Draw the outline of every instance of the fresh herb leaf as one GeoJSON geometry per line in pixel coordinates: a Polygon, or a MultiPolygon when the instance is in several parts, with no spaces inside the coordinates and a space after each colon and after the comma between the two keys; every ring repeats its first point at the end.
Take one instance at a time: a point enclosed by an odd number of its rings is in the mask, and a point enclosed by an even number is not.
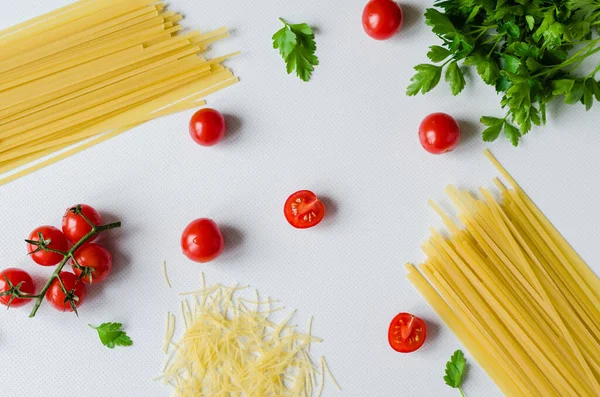
{"type": "Polygon", "coordinates": [[[452,94],[455,96],[459,94],[464,88],[466,84],[463,73],[459,67],[457,62],[455,61],[450,63],[446,71],[445,79],[450,85],[452,94]]]}
{"type": "Polygon", "coordinates": [[[421,64],[414,68],[417,72],[411,79],[411,83],[407,89],[407,94],[412,97],[420,92],[424,94],[428,92],[436,86],[440,80],[442,71],[442,67],[428,64],[421,64]]]}
{"type": "Polygon", "coordinates": [[[480,53],[475,53],[465,59],[464,64],[466,66],[476,66],[477,72],[482,78],[485,83],[489,85],[496,85],[497,80],[499,77],[499,70],[498,66],[495,61],[488,56],[484,55],[480,53]]]}
{"type": "Polygon", "coordinates": [[[97,331],[101,340],[102,344],[111,349],[112,349],[116,346],[132,346],[132,341],[128,335],[122,330],[122,323],[110,323],[104,323],[97,327],[90,325],[89,326],[97,331]]]}
{"type": "Polygon", "coordinates": [[[488,127],[483,131],[482,135],[485,142],[490,142],[494,141],[499,137],[504,125],[505,121],[504,119],[483,116],[480,121],[483,124],[488,127]]]}
{"type": "Polygon", "coordinates": [[[439,46],[432,46],[431,45],[430,50],[427,54],[427,56],[431,61],[435,63],[440,62],[444,60],[449,57],[452,53],[451,51],[443,47],[439,46]]]}
{"type": "Polygon", "coordinates": [[[466,360],[461,350],[456,350],[446,365],[444,380],[448,386],[458,389],[464,397],[464,393],[462,389],[462,383],[466,369],[466,360]]]}
{"type": "Polygon", "coordinates": [[[285,26],[273,35],[273,49],[279,49],[280,54],[286,63],[287,72],[290,74],[295,71],[298,77],[302,80],[306,82],[310,80],[315,66],[319,65],[318,57],[315,54],[317,48],[313,29],[307,24],[290,24],[280,18],[281,21],[285,26]]]}
{"type": "Polygon", "coordinates": [[[521,132],[515,127],[511,124],[507,122],[505,122],[504,127],[504,132],[505,136],[509,139],[513,146],[518,146],[519,140],[521,136],[521,132]]]}

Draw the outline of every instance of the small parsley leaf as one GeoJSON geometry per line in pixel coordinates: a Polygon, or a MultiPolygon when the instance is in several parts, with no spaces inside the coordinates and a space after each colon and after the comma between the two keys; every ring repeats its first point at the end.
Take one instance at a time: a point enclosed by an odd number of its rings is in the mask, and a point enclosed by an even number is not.
{"type": "Polygon", "coordinates": [[[97,327],[90,325],[89,326],[97,331],[101,340],[102,344],[111,349],[112,349],[116,346],[131,346],[133,342],[130,338],[122,329],[122,323],[112,323],[104,323],[97,327]]]}
{"type": "Polygon", "coordinates": [[[273,49],[279,49],[280,54],[286,63],[286,68],[289,75],[296,70],[297,76],[303,81],[308,82],[311,78],[315,66],[319,65],[319,59],[315,54],[317,47],[313,30],[307,23],[297,24],[290,24],[280,18],[280,19],[285,26],[273,35],[273,49]]]}
{"type": "Polygon", "coordinates": [[[436,86],[440,80],[442,71],[442,67],[428,64],[421,64],[414,67],[417,72],[411,79],[411,83],[407,89],[407,94],[412,97],[420,92],[424,94],[428,92],[436,86]]]}
{"type": "Polygon", "coordinates": [[[430,51],[427,53],[427,57],[433,62],[435,63],[440,62],[444,60],[449,57],[452,53],[451,51],[443,47],[434,45],[430,47],[430,51]]]}
{"type": "Polygon", "coordinates": [[[504,127],[504,132],[505,136],[509,139],[513,146],[518,146],[519,140],[521,136],[521,132],[515,127],[511,124],[507,122],[505,122],[504,127]]]}
{"type": "Polygon", "coordinates": [[[448,386],[458,389],[464,396],[462,389],[462,383],[466,369],[466,360],[461,350],[456,350],[451,358],[446,364],[444,380],[448,386]]]}
{"type": "Polygon", "coordinates": [[[498,118],[483,116],[480,121],[487,127],[482,134],[484,142],[490,142],[495,141],[499,137],[504,125],[505,121],[506,120],[498,118]]]}
{"type": "Polygon", "coordinates": [[[446,71],[445,79],[450,85],[452,94],[455,96],[459,94],[465,87],[466,83],[463,73],[459,67],[457,62],[455,61],[450,63],[446,71]]]}

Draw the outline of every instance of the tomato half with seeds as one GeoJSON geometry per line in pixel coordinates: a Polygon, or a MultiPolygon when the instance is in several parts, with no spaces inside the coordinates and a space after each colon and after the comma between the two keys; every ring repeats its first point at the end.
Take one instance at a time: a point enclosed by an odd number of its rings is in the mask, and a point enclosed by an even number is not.
{"type": "Polygon", "coordinates": [[[291,195],[286,201],[284,208],[284,214],[288,222],[294,227],[300,229],[312,228],[321,222],[325,215],[325,206],[312,191],[306,190],[302,190],[291,195]]]}
{"type": "Polygon", "coordinates": [[[420,349],[426,339],[427,333],[427,327],[425,322],[421,319],[408,313],[400,313],[391,322],[388,333],[388,340],[391,347],[396,351],[402,353],[410,353],[420,349]]]}

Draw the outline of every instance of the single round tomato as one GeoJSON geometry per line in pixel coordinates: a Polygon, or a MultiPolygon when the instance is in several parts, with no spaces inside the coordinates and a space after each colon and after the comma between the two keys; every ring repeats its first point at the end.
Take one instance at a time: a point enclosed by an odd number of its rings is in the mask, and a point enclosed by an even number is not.
{"type": "MultiPolygon", "coordinates": [[[[62,220],[62,229],[64,234],[69,241],[74,244],[78,242],[92,230],[91,226],[81,215],[73,213],[72,208],[76,208],[76,206],[68,208],[62,220]]],[[[92,207],[85,204],[81,204],[81,208],[83,215],[96,226],[102,225],[102,219],[99,213],[92,207]]],[[[97,238],[97,234],[87,241],[92,242],[97,238]]]]}
{"type": "Polygon", "coordinates": [[[73,272],[85,283],[90,284],[100,282],[106,279],[112,271],[112,257],[109,251],[100,245],[93,243],[87,243],[77,250],[74,255],[77,263],[81,267],[89,269],[89,270],[83,270],[76,267],[72,259],[71,264],[73,268],[73,272]],[[81,276],[84,271],[87,273],[81,277],[81,276]]]}
{"type": "MultiPolygon", "coordinates": [[[[68,248],[68,244],[64,234],[58,229],[52,226],[42,226],[37,228],[30,233],[28,241],[39,242],[40,240],[40,233],[46,243],[48,248],[62,252],[66,252],[68,248]]],[[[47,251],[42,248],[40,248],[34,244],[28,243],[27,248],[32,259],[38,264],[44,266],[53,266],[58,264],[64,259],[64,255],[54,252],[47,251]]]]}
{"type": "Polygon", "coordinates": [[[184,254],[192,261],[202,263],[210,262],[219,256],[224,251],[224,239],[216,223],[209,219],[203,218],[192,221],[185,229],[181,238],[181,246],[184,254]]]}
{"type": "Polygon", "coordinates": [[[420,125],[419,134],[420,142],[425,150],[433,154],[441,154],[449,152],[455,149],[460,140],[460,128],[456,120],[449,115],[444,113],[433,113],[425,118],[420,125]]]}
{"type": "Polygon", "coordinates": [[[321,222],[325,214],[325,206],[317,197],[314,193],[308,190],[302,190],[291,195],[286,201],[284,208],[284,214],[287,220],[293,227],[301,229],[311,228],[321,222]]]}
{"type": "Polygon", "coordinates": [[[224,138],[226,131],[226,125],[225,120],[222,114],[216,110],[208,108],[204,108],[195,113],[190,122],[190,135],[196,143],[202,146],[213,146],[220,142],[224,138]]]}
{"type": "MultiPolygon", "coordinates": [[[[35,285],[31,276],[26,272],[20,269],[14,268],[9,268],[0,272],[0,294],[9,291],[13,288],[15,288],[20,285],[19,290],[22,294],[33,295],[35,291],[35,285]]],[[[11,302],[11,295],[5,295],[0,297],[0,304],[8,306],[10,302],[10,307],[19,307],[28,303],[31,299],[14,298],[11,302]]]]}
{"type": "Polygon", "coordinates": [[[427,326],[423,320],[408,313],[400,313],[391,322],[388,333],[388,340],[390,345],[395,351],[403,353],[409,353],[417,350],[424,344],[427,334],[427,326]]]}
{"type": "Polygon", "coordinates": [[[58,310],[72,312],[73,310],[68,298],[70,298],[77,309],[84,301],[87,294],[87,289],[85,285],[74,273],[66,272],[61,272],[60,277],[68,294],[67,296],[62,289],[59,280],[55,278],[47,291],[45,296],[49,303],[58,310]]]}
{"type": "Polygon", "coordinates": [[[387,40],[397,33],[401,28],[403,21],[403,13],[399,4],[392,0],[370,0],[364,8],[362,19],[364,30],[369,36],[377,40],[387,40]]]}

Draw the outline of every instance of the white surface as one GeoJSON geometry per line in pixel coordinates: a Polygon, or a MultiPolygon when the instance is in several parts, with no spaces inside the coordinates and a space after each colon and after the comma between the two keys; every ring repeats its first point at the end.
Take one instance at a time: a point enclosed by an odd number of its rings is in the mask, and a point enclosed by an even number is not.
{"type": "MultiPolygon", "coordinates": [[[[234,117],[237,126],[224,144],[209,150],[193,144],[186,131],[190,112],[158,120],[0,189],[0,267],[19,264],[41,279],[51,272],[26,259],[24,239],[38,224],[59,224],[64,208],[81,201],[100,209],[108,220],[122,219],[125,227],[104,237],[116,260],[113,279],[93,289],[78,318],[44,305],[35,319],[27,319],[30,307],[0,313],[1,394],[34,397],[84,396],[155,397],[170,395],[167,388],[150,380],[161,371],[165,312],[178,310],[178,292],[197,288],[199,271],[205,271],[209,282],[250,284],[264,294],[279,298],[286,307],[299,309],[296,322],[304,327],[309,316],[314,315],[314,332],[326,341],[314,351],[326,356],[344,392],[340,393],[327,385],[326,396],[458,396],[441,379],[446,359],[461,345],[404,278],[403,262],[421,260],[420,244],[428,235],[428,227],[440,223],[426,204],[428,197],[443,201],[442,190],[450,182],[466,188],[488,185],[496,173],[481,154],[478,119],[482,115],[501,115],[494,92],[471,76],[466,92],[453,99],[445,83],[426,97],[409,98],[403,95],[415,64],[425,61],[426,47],[438,41],[423,23],[422,11],[434,1],[404,1],[407,22],[401,34],[389,42],[374,42],[363,33],[360,20],[364,0],[244,1],[172,0],[172,9],[186,13],[185,25],[205,29],[228,25],[234,36],[215,46],[214,55],[240,48],[244,54],[228,63],[243,82],[209,98],[209,104],[234,117]],[[283,62],[271,47],[270,37],[279,27],[278,16],[317,27],[318,54],[322,63],[308,85],[285,73],[283,62]],[[180,254],[179,235],[189,220],[209,216],[226,228],[229,248],[223,257],[206,267],[191,263],[180,254]],[[415,133],[423,116],[434,111],[447,111],[461,121],[466,137],[456,152],[438,158],[422,151],[415,133]],[[317,229],[294,231],[282,217],[282,204],[290,193],[306,187],[327,198],[329,215],[317,229]],[[424,317],[430,325],[429,341],[417,354],[395,354],[386,343],[387,323],[398,311],[409,311],[424,317]],[[135,343],[131,348],[107,350],[86,324],[122,320],[135,343]],[[166,258],[174,291],[165,288],[160,265],[166,258]]],[[[596,271],[600,269],[596,228],[600,221],[597,201],[600,191],[595,177],[599,167],[598,105],[587,115],[582,107],[553,106],[548,128],[534,131],[517,150],[504,141],[491,145],[495,153],[596,271]]],[[[4,0],[0,24],[5,27],[69,3],[64,0],[4,0]]],[[[501,396],[490,379],[473,361],[464,389],[468,396],[501,396]]]]}

